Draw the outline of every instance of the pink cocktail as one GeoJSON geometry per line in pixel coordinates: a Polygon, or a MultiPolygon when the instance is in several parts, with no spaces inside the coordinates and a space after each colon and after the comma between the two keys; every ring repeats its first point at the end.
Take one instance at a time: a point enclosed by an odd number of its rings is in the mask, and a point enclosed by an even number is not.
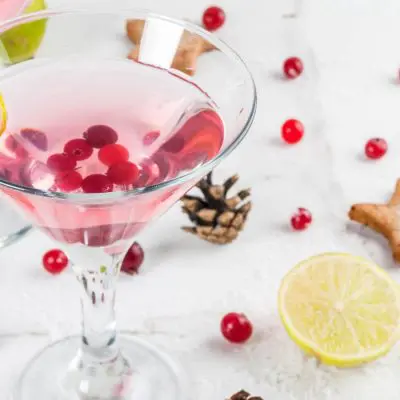
{"type": "MultiPolygon", "coordinates": [[[[104,193],[138,190],[172,180],[202,165],[217,155],[223,143],[224,125],[210,98],[195,85],[167,71],[128,61],[107,61],[93,70],[93,63],[75,62],[39,67],[20,74],[16,81],[3,82],[2,90],[10,116],[6,130],[0,142],[1,177],[29,188],[73,195],[104,193]],[[76,93],[80,93],[79,102],[86,104],[84,111],[76,108],[76,93]],[[40,89],[43,79],[50,83],[46,92],[40,89]],[[98,81],[108,75],[110,79],[99,86],[98,81]],[[54,98],[59,99],[56,108],[52,103],[54,98]],[[111,79],[110,73],[116,74],[117,78],[111,79]],[[60,83],[59,76],[67,77],[60,83]],[[106,99],[101,95],[107,93],[106,99]]],[[[168,198],[178,192],[183,193],[186,185],[176,185],[166,190],[160,190],[146,196],[131,197],[128,202],[119,200],[102,205],[96,204],[82,207],[73,202],[59,202],[47,198],[27,196],[19,192],[5,189],[36,224],[55,239],[69,245],[101,246],[106,247],[131,238],[154,216],[170,205],[168,198]]]]}
{"type": "Polygon", "coordinates": [[[80,286],[83,317],[81,337],[68,338],[44,349],[26,368],[16,388],[13,400],[188,400],[183,375],[171,359],[147,344],[133,337],[117,335],[114,306],[117,279],[123,258],[138,232],[170,207],[203,176],[236,147],[248,131],[255,113],[256,99],[255,88],[250,74],[238,56],[227,46],[197,26],[137,11],[104,13],[71,12],[63,13],[49,12],[2,24],[0,34],[21,24],[45,18],[49,23],[40,57],[22,62],[9,68],[0,83],[0,90],[8,112],[7,129],[0,139],[0,191],[40,229],[55,240],[68,254],[80,286]],[[218,50],[199,61],[194,79],[171,67],[182,36],[187,30],[211,42],[218,50]],[[129,49],[120,34],[125,20],[133,18],[145,20],[145,27],[138,62],[125,59],[129,49]]]}

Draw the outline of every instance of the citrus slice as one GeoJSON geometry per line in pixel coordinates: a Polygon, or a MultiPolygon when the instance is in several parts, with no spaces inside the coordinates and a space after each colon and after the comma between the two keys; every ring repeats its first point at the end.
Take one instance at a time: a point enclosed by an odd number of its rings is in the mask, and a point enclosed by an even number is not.
{"type": "Polygon", "coordinates": [[[388,352],[398,338],[400,322],[400,292],[398,284],[383,270],[368,260],[348,254],[328,253],[312,257],[300,263],[289,272],[283,280],[279,292],[279,312],[284,325],[290,337],[305,351],[315,356],[324,363],[341,367],[355,366],[374,360],[388,352]]]}
{"type": "Polygon", "coordinates": [[[8,116],[7,117],[7,112],[3,96],[0,93],[0,119],[1,117],[0,124],[0,136],[5,132],[7,124],[7,120],[8,116]]]}

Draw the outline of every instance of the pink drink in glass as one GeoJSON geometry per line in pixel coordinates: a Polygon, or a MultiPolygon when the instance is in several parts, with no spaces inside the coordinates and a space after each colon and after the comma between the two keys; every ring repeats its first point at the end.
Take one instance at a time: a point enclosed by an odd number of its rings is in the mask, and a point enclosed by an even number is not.
{"type": "MultiPolygon", "coordinates": [[[[5,132],[0,140],[0,175],[3,180],[41,190],[53,192],[83,193],[86,186],[82,183],[77,188],[65,190],[72,171],[78,172],[83,179],[93,175],[109,177],[113,162],[101,160],[106,146],[90,142],[88,135],[96,142],[105,133],[112,136],[109,146],[123,150],[123,160],[134,164],[139,169],[131,182],[115,183],[105,191],[128,191],[158,184],[177,177],[205,163],[219,152],[223,143],[224,125],[211,99],[195,85],[180,77],[163,70],[130,61],[105,61],[101,65],[82,61],[65,62],[38,66],[22,71],[3,83],[1,88],[10,117],[5,132]],[[65,145],[73,139],[85,139],[90,145],[91,155],[62,171],[56,170],[49,160],[52,155],[65,153],[65,145]]],[[[170,196],[187,190],[194,182],[187,182],[138,196],[101,203],[97,200],[92,204],[89,199],[82,204],[26,194],[3,188],[6,193],[14,198],[33,219],[36,224],[54,238],[66,244],[93,247],[108,247],[131,238],[155,216],[160,214],[171,205],[170,196]]],[[[99,188],[94,193],[104,190],[99,188]]]]}

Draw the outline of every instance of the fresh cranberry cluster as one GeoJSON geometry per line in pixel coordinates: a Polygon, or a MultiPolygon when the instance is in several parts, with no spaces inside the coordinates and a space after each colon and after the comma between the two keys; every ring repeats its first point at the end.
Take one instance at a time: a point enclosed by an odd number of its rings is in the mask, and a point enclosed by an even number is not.
{"type": "MultiPolygon", "coordinates": [[[[51,173],[54,177],[54,185],[46,190],[57,191],[68,193],[78,191],[86,193],[105,193],[117,190],[126,190],[158,184],[166,180],[174,178],[183,171],[189,170],[214,157],[220,150],[223,139],[223,124],[218,114],[211,110],[203,110],[187,120],[177,132],[171,137],[149,158],[143,159],[138,165],[130,160],[131,155],[128,148],[118,142],[119,137],[117,132],[111,127],[106,125],[95,125],[90,127],[84,132],[82,137],[70,140],[64,144],[61,152],[50,154],[45,163],[31,159],[29,147],[32,146],[41,151],[48,151],[48,139],[45,133],[35,129],[22,129],[19,135],[9,135],[5,140],[5,145],[9,151],[13,153],[17,162],[1,162],[7,167],[6,178],[11,180],[9,174],[13,174],[13,170],[21,176],[12,177],[13,182],[18,182],[28,186],[35,186],[35,182],[45,174],[51,173]],[[94,156],[105,169],[105,173],[92,173],[84,176],[82,163],[94,156]]],[[[151,146],[160,136],[160,131],[151,131],[144,135],[142,142],[144,147],[151,146]]]]}
{"type": "MultiPolygon", "coordinates": [[[[20,135],[9,135],[5,140],[5,146],[12,153],[18,161],[13,163],[8,161],[4,162],[4,178],[30,186],[34,186],[36,178],[50,171],[54,176],[54,185],[49,189],[68,193],[81,190],[85,193],[104,193],[113,191],[118,185],[128,189],[135,187],[140,187],[158,183],[165,179],[171,171],[167,155],[158,154],[151,160],[147,159],[139,166],[129,160],[130,154],[126,147],[117,143],[118,135],[114,129],[105,125],[95,125],[87,129],[82,138],[76,138],[68,141],[63,147],[63,151],[49,155],[45,164],[37,160],[31,160],[28,145],[42,151],[48,151],[48,139],[45,133],[35,129],[27,128],[21,130],[20,135]],[[89,159],[97,150],[97,158],[107,169],[106,174],[90,174],[86,176],[81,175],[79,163],[89,159]],[[19,176],[14,177],[14,172],[19,176]]],[[[155,137],[155,132],[150,133],[155,137]]],[[[144,140],[148,140],[146,135],[144,140]]]]}
{"type": "Polygon", "coordinates": [[[136,164],[129,161],[129,150],[124,146],[117,143],[118,139],[118,135],[116,131],[110,127],[105,125],[96,125],[91,127],[83,134],[83,138],[73,139],[69,141],[64,145],[63,152],[50,155],[47,160],[47,166],[55,175],[55,184],[58,190],[65,192],[71,192],[80,189],[86,193],[103,193],[112,192],[115,185],[135,185],[140,175],[139,167],[136,164]],[[99,161],[108,168],[106,174],[90,174],[83,178],[77,168],[79,162],[84,161],[91,157],[95,150],[98,150],[97,156],[99,161]]]}

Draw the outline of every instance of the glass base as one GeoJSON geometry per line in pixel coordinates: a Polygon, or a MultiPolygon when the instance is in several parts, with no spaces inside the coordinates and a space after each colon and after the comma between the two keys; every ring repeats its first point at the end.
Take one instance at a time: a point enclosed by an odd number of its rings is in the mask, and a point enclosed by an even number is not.
{"type": "MultiPolygon", "coordinates": [[[[26,367],[17,383],[13,396],[13,400],[140,400],[188,400],[190,397],[187,391],[186,380],[182,372],[169,357],[145,342],[127,335],[119,335],[119,341],[122,353],[132,366],[129,394],[119,394],[117,384],[115,395],[106,397],[96,394],[83,395],[78,393],[80,388],[78,387],[73,388],[74,374],[71,374],[71,363],[81,343],[81,337],[70,337],[54,343],[42,350],[26,367]]],[[[104,383],[103,377],[98,378],[98,387],[104,383]]]]}

